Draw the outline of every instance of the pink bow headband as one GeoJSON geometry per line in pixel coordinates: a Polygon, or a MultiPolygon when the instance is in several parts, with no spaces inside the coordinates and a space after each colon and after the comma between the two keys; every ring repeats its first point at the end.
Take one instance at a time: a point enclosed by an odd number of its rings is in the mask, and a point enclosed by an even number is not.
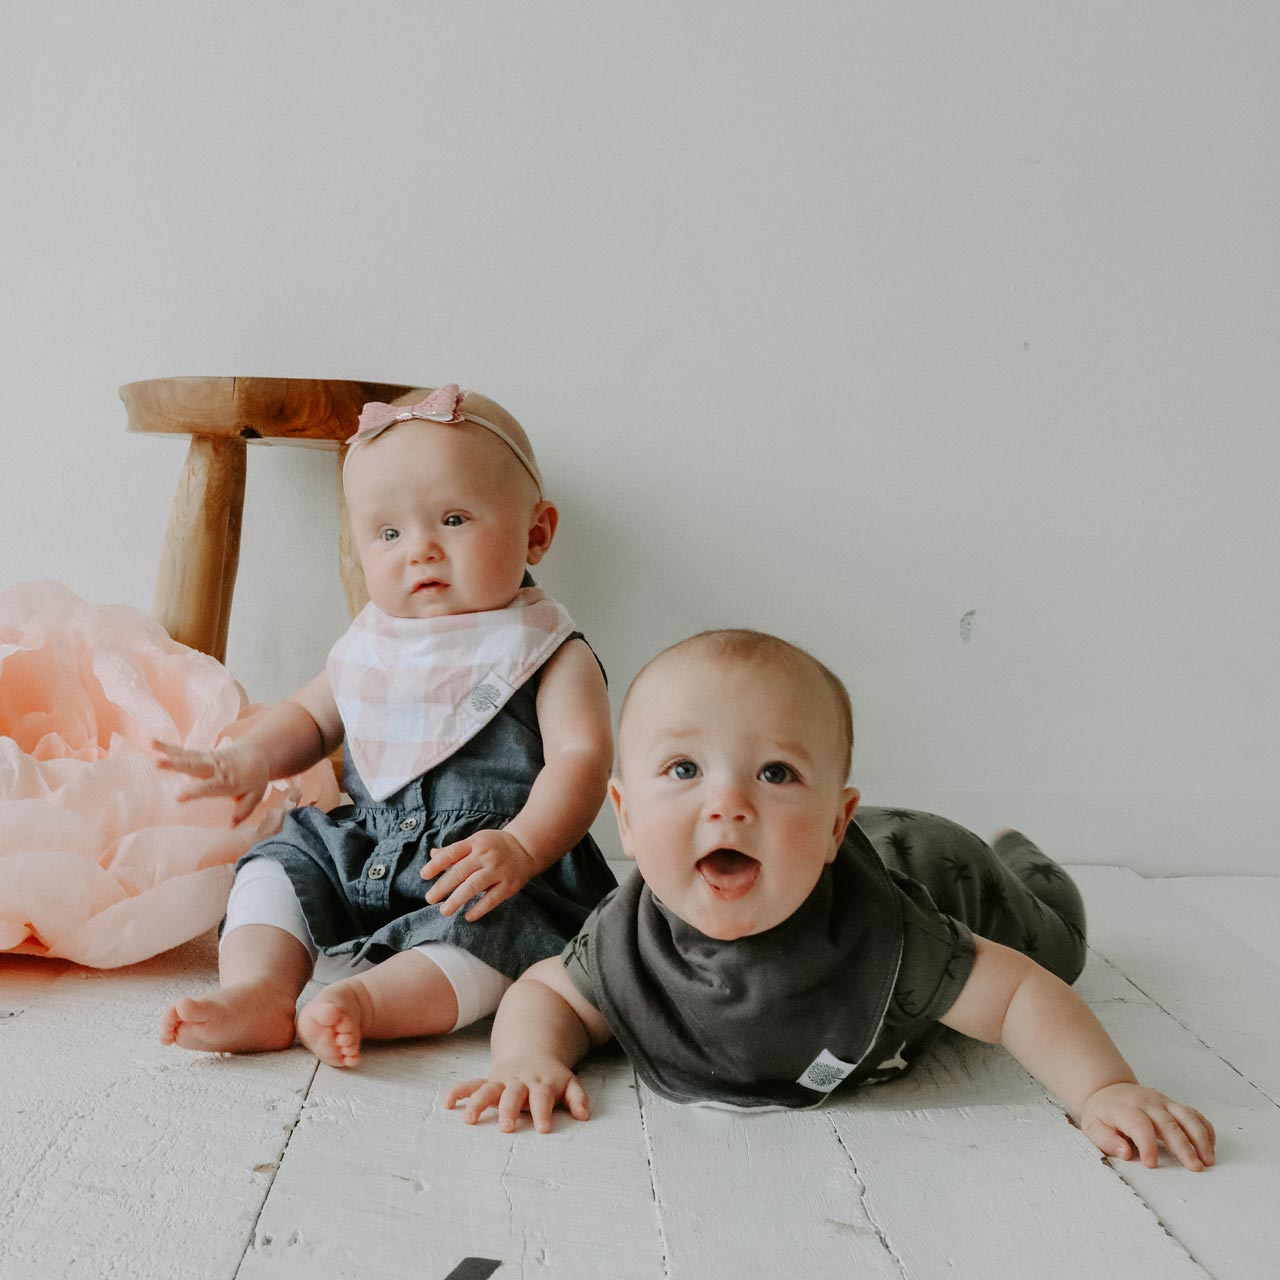
{"type": "Polygon", "coordinates": [[[398,423],[417,419],[445,424],[458,424],[466,421],[482,426],[497,436],[516,456],[536,483],[540,500],[543,495],[542,477],[534,459],[509,433],[496,424],[478,415],[460,408],[461,402],[467,393],[460,390],[458,384],[451,383],[433,390],[426,398],[412,405],[398,406],[380,402],[365,403],[359,418],[357,431],[345,442],[352,448],[368,442],[398,423]]]}

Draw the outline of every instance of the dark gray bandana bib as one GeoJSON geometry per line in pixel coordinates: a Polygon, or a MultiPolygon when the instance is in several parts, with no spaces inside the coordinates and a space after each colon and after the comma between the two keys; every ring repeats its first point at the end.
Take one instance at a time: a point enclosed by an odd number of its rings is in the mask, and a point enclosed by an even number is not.
{"type": "Polygon", "coordinates": [[[733,941],[710,939],[666,910],[636,874],[603,907],[591,938],[591,963],[602,1011],[643,1081],[660,1094],[677,1102],[712,1102],[741,1107],[813,1106],[851,1073],[876,1040],[896,980],[904,939],[898,895],[868,838],[852,823],[834,862],[827,867],[811,895],[792,916],[769,931],[733,941]]]}

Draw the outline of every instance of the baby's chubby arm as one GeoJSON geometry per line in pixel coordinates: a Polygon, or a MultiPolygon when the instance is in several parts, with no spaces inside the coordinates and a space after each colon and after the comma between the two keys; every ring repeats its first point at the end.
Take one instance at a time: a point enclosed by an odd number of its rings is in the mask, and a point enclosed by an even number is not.
{"type": "Polygon", "coordinates": [[[236,801],[232,825],[241,823],[259,804],[270,781],[302,772],[324,758],[343,740],[343,728],[327,675],[323,672],[284,701],[272,707],[245,734],[209,752],[188,750],[155,740],[153,747],[161,753],[157,763],[160,769],[184,773],[200,780],[179,794],[179,801],[231,795],[236,801]]]}
{"type": "Polygon", "coordinates": [[[1080,1128],[1106,1155],[1132,1159],[1131,1142],[1147,1167],[1155,1167],[1160,1143],[1189,1170],[1200,1171],[1214,1163],[1215,1134],[1212,1125],[1198,1112],[1136,1082],[1134,1074],[1096,1017],[1070,987],[1024,954],[978,936],[976,963],[956,1002],[940,1020],[945,1025],[978,1040],[1003,1044],[1016,1059],[1080,1118],[1080,1128]]]}
{"type": "Polygon", "coordinates": [[[560,1100],[577,1120],[588,1120],[590,1115],[587,1094],[572,1069],[590,1049],[607,1042],[611,1034],[604,1018],[577,990],[558,957],[547,958],[533,966],[506,991],[496,1015],[491,1040],[492,1062],[488,1079],[475,1079],[453,1086],[445,1097],[447,1110],[466,1097],[463,1119],[473,1125],[489,1107],[497,1107],[500,1130],[513,1131],[521,1111],[528,1109],[537,1132],[550,1132],[553,1108],[560,1100]]]}
{"type": "Polygon", "coordinates": [[[545,762],[520,813],[502,830],[483,830],[464,840],[436,850],[422,870],[423,879],[438,878],[426,895],[426,902],[441,904],[441,913],[449,916],[482,895],[465,914],[468,921],[477,920],[518,892],[535,875],[549,868],[585,836],[604,801],[612,759],[612,738],[607,691],[596,659],[585,642],[574,638],[560,647],[543,669],[536,704],[545,762]]]}

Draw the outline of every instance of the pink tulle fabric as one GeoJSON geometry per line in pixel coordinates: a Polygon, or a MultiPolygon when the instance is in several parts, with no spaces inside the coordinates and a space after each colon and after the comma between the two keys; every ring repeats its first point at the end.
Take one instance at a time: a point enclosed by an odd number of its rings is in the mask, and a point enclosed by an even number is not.
{"type": "Polygon", "coordinates": [[[190,780],[157,770],[149,745],[153,738],[206,750],[243,732],[266,708],[248,705],[244,692],[220,662],[173,641],[157,623],[127,606],[91,606],[60,583],[35,582],[0,590],[0,950],[67,958],[87,966],[109,968],[134,963],[197,936],[220,921],[237,859],[253,841],[278,829],[286,809],[297,803],[332,807],[340,798],[327,760],[300,776],[274,784],[250,820],[232,829],[230,799],[178,802],[175,795],[190,780]]]}

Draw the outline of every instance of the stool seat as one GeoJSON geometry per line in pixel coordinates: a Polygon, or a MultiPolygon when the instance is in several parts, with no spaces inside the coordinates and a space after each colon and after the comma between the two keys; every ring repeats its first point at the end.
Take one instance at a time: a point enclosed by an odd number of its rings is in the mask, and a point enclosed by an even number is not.
{"type": "Polygon", "coordinates": [[[157,576],[153,613],[174,639],[225,662],[228,625],[238,561],[245,486],[247,442],[337,449],[337,499],[339,515],[339,568],[352,617],[369,599],[352,539],[340,480],[346,440],[355,432],[361,407],[370,401],[411,403],[428,393],[429,388],[379,382],[320,379],[185,376],[133,382],[120,387],[131,433],[190,436],[187,458],[171,510],[157,576]]]}
{"type": "Polygon", "coordinates": [[[355,431],[360,409],[369,401],[390,402],[416,389],[409,385],[358,381],[255,377],[199,377],[190,376],[146,380],[123,385],[119,392],[128,412],[128,429],[135,432],[183,435],[335,448],[355,431]]]}

